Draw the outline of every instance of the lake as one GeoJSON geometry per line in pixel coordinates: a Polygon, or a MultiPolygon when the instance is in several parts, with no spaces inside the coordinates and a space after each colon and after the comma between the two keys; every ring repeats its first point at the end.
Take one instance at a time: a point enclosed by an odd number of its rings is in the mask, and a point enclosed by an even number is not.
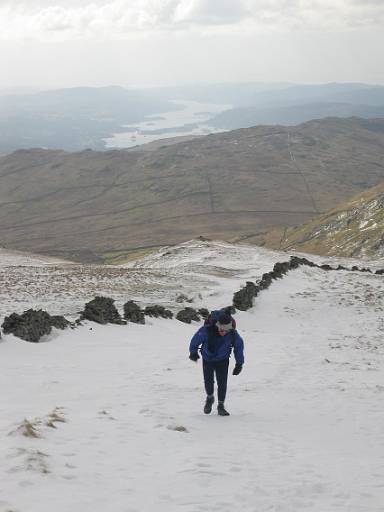
{"type": "Polygon", "coordinates": [[[180,110],[160,113],[155,115],[146,117],[144,121],[136,124],[124,125],[126,132],[115,133],[112,137],[104,139],[107,148],[128,148],[148,143],[159,139],[189,135],[204,135],[221,132],[225,130],[215,128],[209,125],[209,120],[219,113],[232,108],[232,105],[206,103],[202,103],[193,101],[186,101],[174,100],[172,102],[180,106],[180,110]]]}

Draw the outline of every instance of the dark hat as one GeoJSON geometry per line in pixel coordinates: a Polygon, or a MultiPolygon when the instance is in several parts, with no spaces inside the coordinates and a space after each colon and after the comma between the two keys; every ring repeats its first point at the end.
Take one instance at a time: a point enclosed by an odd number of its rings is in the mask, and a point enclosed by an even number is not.
{"type": "Polygon", "coordinates": [[[232,319],[231,315],[225,312],[224,312],[219,315],[216,325],[218,329],[229,330],[233,329],[232,328],[232,319]]]}
{"type": "Polygon", "coordinates": [[[218,318],[218,322],[221,324],[227,324],[232,322],[232,318],[230,314],[226,312],[221,312],[218,318]]]}

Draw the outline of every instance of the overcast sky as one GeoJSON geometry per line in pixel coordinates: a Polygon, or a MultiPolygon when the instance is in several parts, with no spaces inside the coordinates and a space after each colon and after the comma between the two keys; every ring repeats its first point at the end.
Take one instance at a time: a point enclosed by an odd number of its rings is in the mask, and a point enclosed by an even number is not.
{"type": "Polygon", "coordinates": [[[82,85],[98,86],[115,84],[125,86],[179,84],[195,82],[232,81],[285,81],[307,83],[338,81],[352,81],[384,84],[384,0],[28,0],[0,0],[0,57],[1,61],[0,88],[17,87],[64,87],[82,85]]]}

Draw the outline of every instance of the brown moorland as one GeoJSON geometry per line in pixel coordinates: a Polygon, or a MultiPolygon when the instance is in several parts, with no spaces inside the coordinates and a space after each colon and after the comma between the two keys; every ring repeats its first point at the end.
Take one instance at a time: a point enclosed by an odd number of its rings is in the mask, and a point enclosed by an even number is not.
{"type": "Polygon", "coordinates": [[[248,239],[277,226],[289,227],[308,221],[355,194],[378,184],[384,179],[384,119],[327,118],[292,127],[274,126],[260,126],[212,135],[157,148],[152,151],[117,150],[101,152],[87,150],[75,153],[39,149],[21,150],[0,159],[0,205],[1,209],[0,244],[8,248],[25,250],[82,261],[107,261],[132,251],[173,244],[199,236],[227,239],[248,239]]]}

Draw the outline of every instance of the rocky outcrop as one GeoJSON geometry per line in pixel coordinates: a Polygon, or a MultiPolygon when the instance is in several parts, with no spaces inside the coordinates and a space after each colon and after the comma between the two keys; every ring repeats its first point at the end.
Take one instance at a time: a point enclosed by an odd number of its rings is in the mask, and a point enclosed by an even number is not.
{"type": "Polygon", "coordinates": [[[126,303],[125,303],[123,307],[124,309],[124,318],[128,321],[139,324],[145,324],[145,318],[144,313],[141,309],[134,301],[131,300],[126,303]]]}
{"type": "Polygon", "coordinates": [[[201,319],[199,314],[197,310],[193,308],[189,307],[186,307],[178,312],[176,316],[176,319],[182,322],[189,324],[193,321],[200,321],[201,319]]]}
{"type": "Polygon", "coordinates": [[[233,297],[233,306],[238,309],[244,311],[251,308],[253,305],[253,301],[259,292],[259,288],[252,282],[248,281],[245,286],[245,287],[235,293],[233,297]]]}
{"type": "Polygon", "coordinates": [[[85,304],[85,308],[81,315],[81,319],[88,320],[101,324],[106,324],[110,323],[115,324],[119,324],[121,325],[127,323],[121,318],[120,314],[114,305],[114,299],[106,297],[97,296],[92,300],[85,304]]]}
{"type": "Polygon", "coordinates": [[[193,302],[193,298],[190,298],[186,296],[186,295],[182,293],[183,294],[178,295],[176,299],[176,302],[179,303],[188,302],[186,303],[191,303],[193,302]]]}
{"type": "MultiPolygon", "coordinates": [[[[140,324],[145,324],[145,315],[152,317],[173,319],[173,312],[160,305],[147,306],[144,311],[132,299],[124,304],[124,321],[115,306],[112,298],[97,296],[91,301],[85,304],[84,310],[74,325],[62,316],[51,316],[47,311],[30,309],[22,314],[13,313],[5,318],[2,326],[4,334],[12,334],[24,340],[36,343],[44,336],[50,333],[53,328],[64,329],[70,326],[81,325],[81,320],[88,320],[103,324],[111,323],[116,324],[126,324],[127,321],[140,324]]],[[[280,279],[290,271],[302,266],[313,267],[325,271],[361,272],[373,274],[380,276],[384,274],[384,269],[373,270],[364,267],[360,268],[355,265],[350,268],[340,265],[333,267],[328,264],[317,264],[304,257],[292,256],[289,261],[277,262],[271,271],[264,273],[260,279],[254,282],[249,281],[239,290],[234,293],[232,306],[225,307],[233,314],[238,310],[245,311],[252,307],[255,299],[262,291],[268,289],[275,280],[280,279]]],[[[206,308],[195,309],[191,307],[186,307],[177,313],[176,320],[189,324],[193,321],[200,322],[206,320],[211,312],[206,308]]]]}
{"type": "Polygon", "coordinates": [[[46,311],[30,309],[21,314],[13,313],[9,316],[5,317],[2,327],[4,334],[11,334],[24,340],[35,343],[39,342],[42,337],[51,333],[52,327],[60,329],[64,329],[70,325],[70,322],[61,316],[51,316],[46,311]]]}
{"type": "Polygon", "coordinates": [[[206,308],[200,308],[198,311],[198,313],[204,320],[207,319],[210,313],[208,309],[206,308]]]}
{"type": "Polygon", "coordinates": [[[159,305],[155,305],[151,306],[147,306],[144,311],[144,314],[151,317],[159,318],[166,318],[170,319],[173,318],[173,313],[169,310],[165,309],[163,306],[159,305]]]}
{"type": "Polygon", "coordinates": [[[52,327],[62,330],[63,330],[70,326],[71,324],[64,316],[54,315],[55,316],[50,316],[50,319],[52,327]]]}
{"type": "MultiPolygon", "coordinates": [[[[371,269],[367,268],[361,268],[354,266],[350,269],[341,265],[337,267],[333,267],[328,264],[319,265],[303,257],[291,256],[290,260],[285,262],[277,262],[274,266],[272,272],[264,273],[259,281],[255,283],[248,281],[245,286],[233,294],[233,306],[238,309],[245,311],[252,307],[254,299],[260,291],[267,289],[272,283],[272,281],[283,277],[288,271],[296,269],[303,265],[311,267],[315,267],[325,271],[343,271],[366,272],[373,273],[371,269]]],[[[375,272],[376,275],[384,274],[384,269],[380,269],[375,272]]]]}
{"type": "Polygon", "coordinates": [[[282,230],[275,229],[264,235],[266,246],[271,249],[288,250],[293,250],[320,255],[354,257],[379,257],[384,255],[384,182],[372,188],[368,189],[340,204],[335,208],[301,225],[282,230]]]}

